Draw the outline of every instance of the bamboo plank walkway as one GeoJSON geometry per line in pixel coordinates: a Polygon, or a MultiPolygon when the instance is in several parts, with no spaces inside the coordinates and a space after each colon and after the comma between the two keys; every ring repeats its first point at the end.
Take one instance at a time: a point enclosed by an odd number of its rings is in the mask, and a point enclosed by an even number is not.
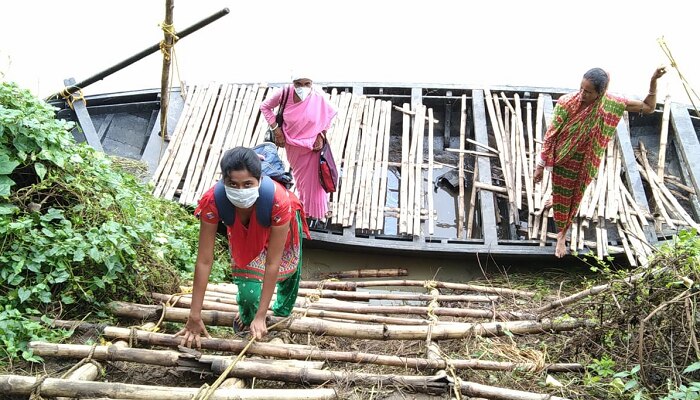
{"type": "MultiPolygon", "coordinates": [[[[400,234],[417,236],[421,234],[431,198],[423,175],[433,166],[423,162],[424,141],[433,128],[432,110],[420,104],[412,110],[407,103],[403,109],[402,131],[410,145],[405,147],[405,158],[400,167],[402,174],[401,182],[403,195],[397,209],[385,207],[387,199],[390,136],[392,125],[392,113],[397,113],[391,102],[334,90],[327,96],[339,112],[327,135],[340,172],[338,191],[329,196],[329,209],[333,213],[329,223],[372,233],[381,233],[384,228],[384,214],[400,215],[400,234]]],[[[192,84],[187,87],[185,105],[168,147],[153,177],[154,195],[188,205],[194,205],[201,196],[220,179],[219,163],[224,150],[239,146],[253,147],[263,141],[267,125],[259,110],[260,103],[276,89],[263,84],[255,85],[224,84],[214,82],[206,84],[192,84]]],[[[284,149],[279,149],[280,156],[287,165],[284,149]]],[[[429,232],[429,223],[424,230],[429,232]]]]}

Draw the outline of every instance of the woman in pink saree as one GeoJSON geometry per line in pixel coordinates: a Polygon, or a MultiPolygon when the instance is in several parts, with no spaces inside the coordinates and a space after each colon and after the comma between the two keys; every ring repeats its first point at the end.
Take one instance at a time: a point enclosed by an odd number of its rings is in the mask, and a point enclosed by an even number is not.
{"type": "Polygon", "coordinates": [[[287,159],[290,163],[300,199],[308,216],[315,219],[324,220],[328,217],[328,195],[320,184],[319,173],[320,152],[326,132],[337,112],[322,93],[313,87],[313,83],[310,78],[297,75],[293,77],[293,85],[285,87],[275,92],[261,104],[260,109],[265,119],[273,130],[275,143],[286,150],[287,159]],[[278,126],[273,109],[282,103],[283,93],[288,100],[284,108],[282,126],[278,126]]]}

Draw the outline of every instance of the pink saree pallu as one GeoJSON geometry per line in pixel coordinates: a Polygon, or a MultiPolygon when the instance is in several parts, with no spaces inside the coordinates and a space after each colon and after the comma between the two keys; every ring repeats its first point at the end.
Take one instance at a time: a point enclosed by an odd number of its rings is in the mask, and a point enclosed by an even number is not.
{"type": "Polygon", "coordinates": [[[296,190],[303,205],[305,212],[308,217],[320,219],[325,219],[328,208],[328,195],[321,185],[319,177],[319,171],[320,153],[307,148],[288,144],[285,148],[288,160],[292,166],[292,173],[296,182],[296,190]]]}

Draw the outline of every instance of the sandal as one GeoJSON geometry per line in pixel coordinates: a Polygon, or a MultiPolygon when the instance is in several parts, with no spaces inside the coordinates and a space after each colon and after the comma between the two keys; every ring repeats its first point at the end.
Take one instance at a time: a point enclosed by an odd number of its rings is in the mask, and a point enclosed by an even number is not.
{"type": "Polygon", "coordinates": [[[249,332],[249,326],[244,324],[241,320],[239,316],[240,315],[235,315],[233,323],[233,327],[234,333],[240,336],[242,336],[249,332]]]}

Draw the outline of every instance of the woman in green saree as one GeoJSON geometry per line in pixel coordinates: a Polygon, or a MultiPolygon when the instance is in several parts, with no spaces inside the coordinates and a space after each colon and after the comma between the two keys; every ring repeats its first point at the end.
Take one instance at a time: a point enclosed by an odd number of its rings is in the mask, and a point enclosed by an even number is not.
{"type": "Polygon", "coordinates": [[[541,182],[545,166],[552,169],[552,197],[545,205],[553,207],[554,219],[558,232],[555,253],[556,257],[563,257],[566,253],[566,234],[577,212],[586,188],[597,174],[599,165],[609,140],[614,136],[618,122],[622,118],[624,111],[646,113],[653,113],[656,106],[656,92],[657,80],[666,73],[665,68],[660,66],[653,74],[649,86],[649,91],[643,102],[612,95],[606,92],[610,76],[601,68],[593,68],[584,74],[579,91],[565,95],[558,99],[550,126],[546,133],[543,147],[534,176],[534,183],[541,182]]]}

